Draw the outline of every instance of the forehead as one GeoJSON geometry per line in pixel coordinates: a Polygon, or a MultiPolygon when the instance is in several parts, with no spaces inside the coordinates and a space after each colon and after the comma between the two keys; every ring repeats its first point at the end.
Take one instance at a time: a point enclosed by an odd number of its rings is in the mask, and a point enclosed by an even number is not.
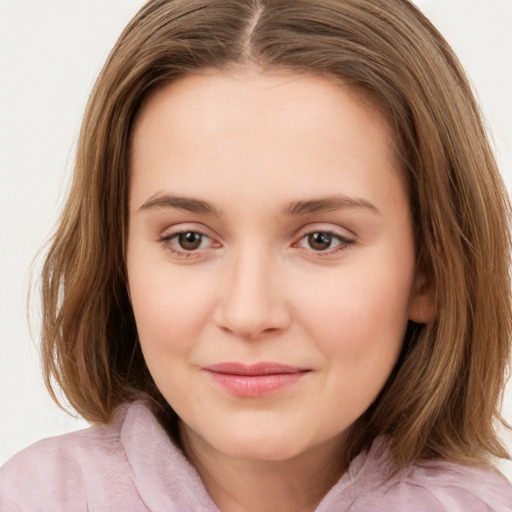
{"type": "Polygon", "coordinates": [[[158,187],[176,187],[180,193],[217,191],[226,194],[225,185],[246,184],[247,199],[256,196],[255,184],[268,183],[267,196],[272,196],[272,185],[290,192],[290,196],[302,195],[315,184],[317,195],[331,196],[332,178],[356,195],[366,186],[371,188],[371,171],[391,170],[398,175],[393,136],[382,110],[365,95],[322,76],[284,71],[261,71],[245,69],[227,72],[210,70],[183,78],[158,90],[146,103],[137,117],[133,134],[132,157],[132,195],[150,197],[158,187]]]}
{"type": "Polygon", "coordinates": [[[297,112],[297,126],[303,125],[332,110],[333,104],[348,99],[359,108],[370,111],[374,121],[378,121],[392,140],[394,135],[387,120],[387,113],[385,109],[370,92],[350,86],[339,79],[318,74],[282,69],[262,69],[251,67],[236,67],[222,70],[208,68],[183,77],[159,88],[146,99],[135,120],[135,134],[142,123],[147,124],[148,118],[157,119],[159,111],[164,116],[172,111],[177,118],[180,114],[185,114],[180,120],[190,119],[190,124],[199,121],[207,122],[215,119],[215,114],[221,114],[224,126],[229,126],[228,107],[236,103],[236,109],[260,122],[270,111],[287,113],[297,112]],[[312,116],[306,117],[309,112],[312,116]]]}

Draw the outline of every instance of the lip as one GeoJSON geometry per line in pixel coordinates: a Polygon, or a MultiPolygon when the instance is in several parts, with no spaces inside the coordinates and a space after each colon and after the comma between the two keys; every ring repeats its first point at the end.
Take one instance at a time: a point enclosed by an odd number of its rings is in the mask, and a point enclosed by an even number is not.
{"type": "Polygon", "coordinates": [[[235,362],[227,362],[213,365],[202,368],[205,372],[209,374],[213,380],[227,391],[237,396],[254,398],[266,395],[277,391],[292,385],[301,380],[310,370],[306,368],[292,366],[271,362],[263,362],[251,365],[235,362]]]}

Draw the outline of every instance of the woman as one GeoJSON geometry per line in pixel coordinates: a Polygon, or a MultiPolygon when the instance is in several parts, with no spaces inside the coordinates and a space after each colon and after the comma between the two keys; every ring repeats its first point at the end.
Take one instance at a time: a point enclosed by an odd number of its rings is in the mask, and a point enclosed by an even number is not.
{"type": "Polygon", "coordinates": [[[57,382],[77,411],[98,427],[40,443],[15,457],[2,471],[1,509],[105,510],[511,510],[511,486],[488,464],[488,456],[507,457],[493,429],[509,351],[510,320],[508,203],[467,81],[448,45],[424,17],[407,1],[159,1],[149,2],[130,23],[113,50],[91,96],[80,137],[73,186],[43,272],[43,348],[47,383],[57,382]]]}

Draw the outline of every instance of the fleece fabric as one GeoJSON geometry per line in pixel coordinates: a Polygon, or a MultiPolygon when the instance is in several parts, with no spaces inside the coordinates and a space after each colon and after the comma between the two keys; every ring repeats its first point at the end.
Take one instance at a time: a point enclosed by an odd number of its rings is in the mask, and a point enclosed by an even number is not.
{"type": "MultiPolygon", "coordinates": [[[[112,423],[41,441],[14,456],[0,471],[0,512],[219,512],[218,508],[209,496],[197,472],[159,424],[147,402],[140,400],[119,408],[112,423]]],[[[425,461],[398,472],[393,471],[384,439],[378,439],[368,452],[361,453],[318,505],[315,512],[485,512],[512,512],[512,485],[493,467],[466,467],[443,461],[425,461]]]]}

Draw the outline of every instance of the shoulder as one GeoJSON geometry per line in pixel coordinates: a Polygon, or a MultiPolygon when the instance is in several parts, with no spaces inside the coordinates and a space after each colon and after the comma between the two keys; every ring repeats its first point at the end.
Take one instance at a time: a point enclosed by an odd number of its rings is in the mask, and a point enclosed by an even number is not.
{"type": "Polygon", "coordinates": [[[0,469],[0,509],[5,512],[31,510],[73,510],[77,512],[84,510],[95,510],[91,502],[92,488],[99,500],[106,487],[105,482],[109,480],[109,485],[120,492],[126,483],[124,475],[128,466],[120,438],[120,430],[128,407],[121,407],[111,424],[99,426],[94,426],[84,430],[40,441],[17,454],[0,469]]]}
{"type": "Polygon", "coordinates": [[[390,472],[389,459],[386,452],[368,457],[373,469],[367,468],[368,472],[367,478],[373,478],[374,483],[378,483],[366,496],[362,496],[354,510],[364,510],[378,509],[384,512],[388,510],[395,512],[410,510],[430,512],[512,512],[512,486],[502,474],[490,465],[466,466],[443,460],[422,461],[397,472],[390,472]]]}
{"type": "Polygon", "coordinates": [[[219,511],[205,490],[198,474],[158,422],[151,402],[142,398],[118,409],[113,421],[107,425],[92,427],[82,431],[42,441],[19,453],[0,470],[0,512],[46,511],[51,512],[98,512],[125,510],[132,512],[147,512],[151,510],[164,510],[168,512],[180,512],[184,510],[219,511]]]}
{"type": "Polygon", "coordinates": [[[509,482],[495,468],[484,466],[470,467],[439,461],[415,465],[399,473],[393,478],[381,490],[382,496],[391,506],[390,510],[399,510],[398,505],[415,503],[415,511],[464,512],[512,512],[512,488],[509,482]]]}

